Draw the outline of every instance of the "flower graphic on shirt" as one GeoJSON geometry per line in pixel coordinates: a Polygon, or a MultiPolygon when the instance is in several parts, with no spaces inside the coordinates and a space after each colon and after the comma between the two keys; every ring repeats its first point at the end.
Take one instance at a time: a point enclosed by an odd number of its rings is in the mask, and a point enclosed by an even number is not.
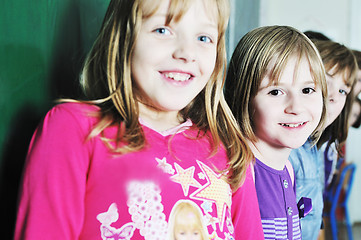
{"type": "Polygon", "coordinates": [[[204,201],[201,205],[201,206],[205,213],[213,212],[212,211],[212,202],[208,201],[204,201]]]}
{"type": "Polygon", "coordinates": [[[146,182],[134,181],[129,183],[127,188],[128,192],[128,202],[127,200],[128,209],[135,227],[139,230],[140,233],[146,240],[151,239],[165,239],[167,231],[167,223],[165,214],[163,212],[164,208],[161,202],[162,199],[160,194],[161,192],[159,186],[152,182],[146,182]]]}
{"type": "Polygon", "coordinates": [[[203,172],[199,172],[201,173],[198,173],[198,178],[202,180],[206,179],[206,177],[203,172]]]}

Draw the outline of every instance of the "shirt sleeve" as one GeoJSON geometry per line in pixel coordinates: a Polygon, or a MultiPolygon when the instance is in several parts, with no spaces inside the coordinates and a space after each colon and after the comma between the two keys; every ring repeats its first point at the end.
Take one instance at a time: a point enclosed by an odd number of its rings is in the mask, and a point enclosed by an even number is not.
{"type": "Polygon", "coordinates": [[[20,239],[25,239],[29,240],[36,239],[78,239],[81,229],[84,217],[84,201],[86,178],[89,160],[89,152],[86,139],[87,135],[84,125],[80,120],[83,115],[79,109],[73,109],[75,104],[61,104],[49,111],[42,123],[35,132],[31,141],[25,165],[23,180],[20,191],[20,196],[16,226],[15,231],[15,240],[20,239]]]}
{"type": "Polygon", "coordinates": [[[264,238],[263,230],[261,220],[260,213],[256,191],[253,177],[251,167],[249,166],[246,172],[246,176],[244,184],[235,192],[233,193],[232,202],[232,214],[233,222],[235,230],[235,239],[242,239],[263,240],[264,238]]]}

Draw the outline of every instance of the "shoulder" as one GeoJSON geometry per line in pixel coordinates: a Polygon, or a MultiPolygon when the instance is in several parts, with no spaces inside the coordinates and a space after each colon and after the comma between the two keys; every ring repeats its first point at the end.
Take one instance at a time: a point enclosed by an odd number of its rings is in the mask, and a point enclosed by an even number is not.
{"type": "Polygon", "coordinates": [[[53,138],[56,136],[60,137],[69,134],[88,135],[93,127],[97,121],[96,113],[99,112],[99,108],[93,105],[86,104],[82,103],[62,103],[55,106],[49,110],[43,119],[36,132],[38,136],[40,134],[53,138]]]}
{"type": "Polygon", "coordinates": [[[80,103],[70,102],[72,103],[62,103],[54,106],[48,113],[48,115],[59,117],[72,117],[79,118],[88,117],[99,112],[99,107],[90,104],[80,103]]]}
{"type": "Polygon", "coordinates": [[[289,158],[290,161],[294,167],[300,164],[300,162],[304,162],[303,163],[307,162],[311,162],[315,161],[315,159],[319,157],[319,153],[316,146],[313,146],[311,142],[309,141],[308,140],[305,144],[298,148],[291,151],[289,158]]]}
{"type": "Polygon", "coordinates": [[[64,124],[70,124],[75,121],[81,123],[89,122],[93,122],[96,121],[96,115],[99,111],[99,108],[97,106],[83,103],[62,103],[55,106],[51,109],[48,112],[45,117],[44,121],[49,121],[64,122],[64,124]],[[66,122],[69,121],[71,122],[66,122]]]}

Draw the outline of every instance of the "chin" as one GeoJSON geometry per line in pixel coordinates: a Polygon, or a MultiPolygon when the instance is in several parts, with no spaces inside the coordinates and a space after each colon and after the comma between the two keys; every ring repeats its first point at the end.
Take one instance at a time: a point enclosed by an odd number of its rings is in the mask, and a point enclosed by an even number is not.
{"type": "Polygon", "coordinates": [[[307,142],[307,137],[304,141],[290,142],[288,144],[289,148],[294,149],[296,149],[300,147],[305,144],[306,140],[307,142]]]}

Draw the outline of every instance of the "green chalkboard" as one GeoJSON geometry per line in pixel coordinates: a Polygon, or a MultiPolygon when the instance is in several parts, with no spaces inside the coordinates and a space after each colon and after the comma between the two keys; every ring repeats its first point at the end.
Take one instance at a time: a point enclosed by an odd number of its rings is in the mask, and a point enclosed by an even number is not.
{"type": "Polygon", "coordinates": [[[99,30],[105,12],[110,0],[39,0],[35,1],[23,0],[2,0],[0,4],[0,182],[1,216],[5,216],[5,225],[2,226],[5,232],[1,232],[2,239],[12,239],[13,225],[15,220],[16,202],[19,182],[29,142],[33,132],[47,110],[54,104],[54,100],[61,97],[77,97],[81,94],[78,85],[78,75],[85,55],[90,48],[99,30]]]}

